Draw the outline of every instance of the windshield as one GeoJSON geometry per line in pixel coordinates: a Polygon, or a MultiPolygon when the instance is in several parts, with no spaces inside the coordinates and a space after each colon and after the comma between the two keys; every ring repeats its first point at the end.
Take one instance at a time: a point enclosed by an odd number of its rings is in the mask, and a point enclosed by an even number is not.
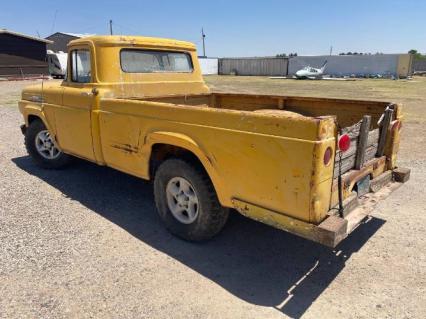
{"type": "Polygon", "coordinates": [[[123,49],[120,53],[120,57],[121,67],[124,72],[133,73],[149,73],[162,72],[166,73],[171,72],[184,72],[188,73],[193,71],[193,67],[191,58],[189,54],[184,52],[162,51],[131,49],[123,49]]]}

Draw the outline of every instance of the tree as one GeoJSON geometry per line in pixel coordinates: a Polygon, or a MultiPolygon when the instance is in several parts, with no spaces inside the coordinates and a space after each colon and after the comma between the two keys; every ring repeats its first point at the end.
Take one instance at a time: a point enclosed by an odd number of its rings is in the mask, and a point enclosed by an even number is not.
{"type": "Polygon", "coordinates": [[[412,49],[408,51],[408,53],[413,55],[415,59],[426,59],[426,55],[422,55],[421,53],[414,49],[412,49]]]}

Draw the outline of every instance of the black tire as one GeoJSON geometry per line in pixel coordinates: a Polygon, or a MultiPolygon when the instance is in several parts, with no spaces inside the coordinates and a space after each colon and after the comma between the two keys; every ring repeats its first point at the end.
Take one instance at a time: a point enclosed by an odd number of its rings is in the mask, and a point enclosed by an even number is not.
{"type": "Polygon", "coordinates": [[[189,241],[203,241],[211,238],[221,231],[227,220],[229,213],[229,209],[222,207],[219,202],[215,191],[211,181],[203,169],[187,161],[173,158],[165,161],[161,164],[156,172],[154,182],[154,193],[157,210],[166,227],[172,234],[189,241]],[[172,213],[168,204],[166,190],[167,185],[174,177],[181,177],[187,180],[193,188],[198,198],[199,207],[197,216],[195,220],[188,224],[183,223],[176,218],[172,213]]]}
{"type": "Polygon", "coordinates": [[[62,168],[66,166],[71,162],[72,158],[71,156],[61,152],[60,155],[53,159],[48,159],[42,156],[37,149],[36,144],[36,140],[37,134],[41,131],[46,130],[45,126],[41,120],[33,120],[29,125],[25,133],[25,145],[28,153],[32,158],[37,165],[44,168],[51,169],[58,169],[62,168]]]}

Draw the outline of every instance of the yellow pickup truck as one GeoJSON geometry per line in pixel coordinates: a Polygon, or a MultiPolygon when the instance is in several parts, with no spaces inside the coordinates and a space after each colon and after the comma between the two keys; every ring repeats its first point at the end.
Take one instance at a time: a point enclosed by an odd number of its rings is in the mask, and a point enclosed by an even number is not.
{"type": "Polygon", "coordinates": [[[396,167],[402,115],[400,105],[388,102],[227,93],[211,93],[203,80],[194,44],[182,41],[134,36],[94,36],[71,41],[69,45],[67,75],[63,82],[47,82],[24,89],[18,106],[26,123],[21,126],[27,150],[38,165],[47,168],[60,168],[67,165],[76,156],[148,180],[153,180],[156,207],[165,225],[174,234],[190,241],[201,241],[216,235],[225,225],[230,208],[248,217],[334,248],[360,223],[374,204],[408,179],[410,170],[396,167]]]}

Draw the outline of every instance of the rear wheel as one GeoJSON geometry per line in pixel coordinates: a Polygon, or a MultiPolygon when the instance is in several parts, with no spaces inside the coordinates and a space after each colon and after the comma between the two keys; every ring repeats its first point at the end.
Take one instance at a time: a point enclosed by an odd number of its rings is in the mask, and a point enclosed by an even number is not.
{"type": "Polygon", "coordinates": [[[33,120],[30,124],[25,133],[25,142],[26,148],[29,154],[38,165],[45,168],[56,169],[66,166],[71,160],[71,156],[64,153],[59,149],[54,139],[41,120],[33,120]]]}
{"type": "Polygon", "coordinates": [[[217,234],[224,226],[228,218],[229,210],[221,206],[219,202],[213,186],[207,174],[201,169],[192,163],[179,159],[170,159],[163,162],[156,171],[154,183],[154,190],[155,200],[158,212],[166,227],[174,234],[184,239],[192,241],[202,241],[210,238],[217,234]]]}

